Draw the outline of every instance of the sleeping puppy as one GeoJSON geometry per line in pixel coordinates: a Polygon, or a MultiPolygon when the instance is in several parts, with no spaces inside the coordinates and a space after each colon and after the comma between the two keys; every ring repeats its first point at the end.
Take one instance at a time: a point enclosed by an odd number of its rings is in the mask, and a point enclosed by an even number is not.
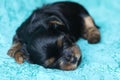
{"type": "Polygon", "coordinates": [[[82,37],[82,38],[87,39],[89,43],[96,43],[100,41],[100,33],[97,28],[97,27],[92,18],[89,14],[84,7],[79,4],[72,2],[57,2],[52,4],[46,5],[41,8],[34,10],[30,17],[25,21],[23,23],[17,30],[15,35],[13,39],[13,44],[11,48],[9,49],[8,53],[12,58],[13,56],[18,63],[23,63],[24,59],[28,59],[31,62],[37,64],[45,66],[43,67],[56,68],[66,70],[71,70],[75,69],[78,65],[80,61],[81,55],[80,49],[79,48],[75,43],[78,39],[82,37]]]}

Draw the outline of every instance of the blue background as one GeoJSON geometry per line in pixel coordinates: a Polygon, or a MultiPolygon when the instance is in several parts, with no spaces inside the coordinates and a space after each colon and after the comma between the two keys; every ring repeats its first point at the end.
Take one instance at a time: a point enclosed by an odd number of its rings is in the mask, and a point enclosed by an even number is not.
{"type": "Polygon", "coordinates": [[[81,39],[76,43],[80,46],[82,53],[83,57],[82,58],[82,62],[76,70],[72,71],[65,71],[53,69],[46,69],[41,66],[30,64],[26,62],[23,64],[18,64],[11,58],[6,54],[12,43],[12,38],[15,33],[15,31],[20,25],[31,13],[34,9],[45,4],[54,2],[58,1],[62,1],[60,0],[0,0],[0,80],[120,80],[120,0],[68,0],[70,1],[74,1],[82,4],[89,12],[94,19],[96,23],[100,26],[101,38],[102,36],[101,42],[97,44],[90,44],[85,40],[81,39]]]}

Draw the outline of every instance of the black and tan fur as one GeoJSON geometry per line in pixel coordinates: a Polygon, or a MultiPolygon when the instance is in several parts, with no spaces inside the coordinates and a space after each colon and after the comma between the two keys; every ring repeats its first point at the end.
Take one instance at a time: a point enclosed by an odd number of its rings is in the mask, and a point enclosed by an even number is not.
{"type": "Polygon", "coordinates": [[[13,44],[11,48],[9,49],[8,54],[9,55],[14,58],[15,58],[16,62],[21,63],[23,63],[26,59],[32,63],[41,65],[47,68],[55,68],[65,70],[71,70],[76,69],[78,65],[80,62],[81,56],[81,52],[79,47],[75,43],[79,38],[83,38],[87,40],[88,40],[89,43],[96,43],[100,41],[100,33],[97,28],[95,23],[92,18],[89,14],[84,7],[79,4],[72,2],[57,2],[55,3],[46,5],[41,8],[34,10],[30,17],[25,21],[22,24],[17,30],[15,36],[13,40],[13,44]]]}

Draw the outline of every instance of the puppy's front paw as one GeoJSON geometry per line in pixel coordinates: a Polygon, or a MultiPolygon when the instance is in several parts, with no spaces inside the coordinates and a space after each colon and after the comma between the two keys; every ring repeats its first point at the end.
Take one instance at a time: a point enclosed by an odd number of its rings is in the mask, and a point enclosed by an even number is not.
{"type": "Polygon", "coordinates": [[[93,27],[95,28],[89,28],[87,31],[87,39],[89,43],[93,44],[94,43],[98,43],[100,40],[100,33],[97,28],[93,27]]]}
{"type": "Polygon", "coordinates": [[[7,54],[11,57],[14,57],[14,55],[17,51],[21,49],[21,43],[19,42],[15,42],[17,43],[12,44],[11,48],[9,49],[7,54]]]}
{"type": "Polygon", "coordinates": [[[16,49],[12,48],[10,50],[9,48],[7,55],[11,56],[9,57],[14,57],[14,55],[16,51],[16,49]]]}
{"type": "Polygon", "coordinates": [[[17,63],[22,64],[24,61],[24,57],[23,53],[19,51],[20,52],[16,52],[14,56],[15,59],[17,63]]]}

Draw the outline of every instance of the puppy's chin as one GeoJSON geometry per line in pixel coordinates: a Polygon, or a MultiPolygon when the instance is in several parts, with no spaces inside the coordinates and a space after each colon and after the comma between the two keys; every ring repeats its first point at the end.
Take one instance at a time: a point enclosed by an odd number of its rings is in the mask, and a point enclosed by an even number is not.
{"type": "Polygon", "coordinates": [[[60,65],[59,63],[60,69],[65,70],[73,70],[77,68],[77,63],[73,64],[74,63],[60,61],[60,65]]]}

